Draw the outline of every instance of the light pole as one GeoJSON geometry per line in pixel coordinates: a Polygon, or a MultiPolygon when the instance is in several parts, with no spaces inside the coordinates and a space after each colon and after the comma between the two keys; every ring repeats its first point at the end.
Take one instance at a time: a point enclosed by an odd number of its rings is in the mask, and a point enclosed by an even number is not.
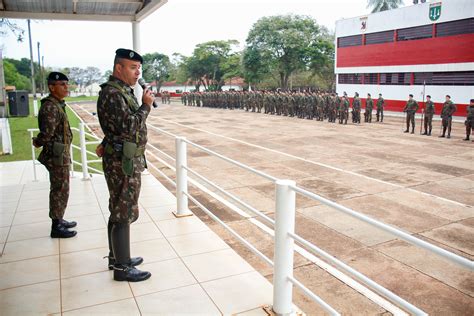
{"type": "Polygon", "coordinates": [[[32,41],[31,34],[30,19],[27,20],[28,24],[29,41],[30,51],[30,63],[31,73],[32,85],[33,99],[33,103],[34,115],[37,116],[38,114],[38,108],[36,95],[36,91],[34,71],[33,52],[32,41]]]}
{"type": "Polygon", "coordinates": [[[41,97],[43,96],[44,90],[43,74],[42,73],[40,53],[40,42],[37,42],[38,58],[39,71],[40,79],[40,84],[39,88],[40,88],[41,97]]]}

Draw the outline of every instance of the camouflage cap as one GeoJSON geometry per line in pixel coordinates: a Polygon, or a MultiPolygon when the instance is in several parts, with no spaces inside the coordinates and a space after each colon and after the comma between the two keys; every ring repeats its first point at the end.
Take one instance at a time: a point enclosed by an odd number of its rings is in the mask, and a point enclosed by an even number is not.
{"type": "Polygon", "coordinates": [[[59,72],[52,72],[48,75],[47,80],[48,82],[63,81],[69,81],[68,77],[64,74],[59,72]]]}
{"type": "Polygon", "coordinates": [[[139,61],[142,65],[143,62],[143,59],[141,55],[136,52],[132,50],[121,48],[120,48],[116,50],[116,57],[126,59],[135,61],[139,61]]]}

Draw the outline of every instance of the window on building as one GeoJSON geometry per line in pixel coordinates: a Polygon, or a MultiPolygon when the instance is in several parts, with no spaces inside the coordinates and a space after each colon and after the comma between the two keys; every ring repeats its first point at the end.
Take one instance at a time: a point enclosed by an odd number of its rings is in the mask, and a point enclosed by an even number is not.
{"type": "Polygon", "coordinates": [[[339,74],[338,77],[338,83],[341,84],[361,84],[362,82],[362,76],[359,74],[339,74]]]}
{"type": "Polygon", "coordinates": [[[463,34],[474,33],[474,18],[466,19],[448,22],[436,24],[436,36],[439,37],[456,35],[463,34]]]}
{"type": "Polygon", "coordinates": [[[464,72],[440,72],[436,73],[436,72],[432,74],[432,85],[445,85],[468,86],[474,86],[474,71],[468,71],[464,72]]]}
{"type": "Polygon", "coordinates": [[[394,36],[394,31],[390,30],[392,31],[388,31],[373,33],[366,34],[365,39],[366,45],[382,43],[393,42],[394,36]]]}
{"type": "Polygon", "coordinates": [[[364,84],[377,84],[377,73],[370,73],[368,74],[364,74],[364,84]]]}
{"type": "Polygon", "coordinates": [[[380,84],[383,85],[410,85],[411,75],[411,73],[381,73],[380,76],[380,84]]]}
{"type": "Polygon", "coordinates": [[[417,85],[424,85],[422,84],[431,85],[432,83],[432,79],[433,73],[431,72],[424,72],[420,73],[415,73],[414,76],[414,84],[417,85]]]}
{"type": "Polygon", "coordinates": [[[362,45],[362,35],[354,35],[356,36],[339,37],[338,40],[338,47],[344,47],[357,46],[362,45]]]}
{"type": "Polygon", "coordinates": [[[418,39],[431,38],[432,36],[432,25],[422,25],[424,26],[410,27],[412,28],[399,29],[397,32],[397,41],[417,40],[418,39]]]}

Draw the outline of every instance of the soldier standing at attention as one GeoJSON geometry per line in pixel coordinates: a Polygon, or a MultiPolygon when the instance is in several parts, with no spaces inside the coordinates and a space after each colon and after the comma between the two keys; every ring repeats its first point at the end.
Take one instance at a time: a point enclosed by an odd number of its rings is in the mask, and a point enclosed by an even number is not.
{"type": "Polygon", "coordinates": [[[373,100],[371,99],[371,95],[369,92],[367,95],[366,103],[366,107],[364,115],[365,121],[366,122],[371,123],[372,117],[373,104],[373,100]]]}
{"type": "Polygon", "coordinates": [[[66,75],[58,72],[51,72],[47,78],[47,82],[50,93],[47,97],[41,100],[41,105],[38,116],[38,124],[40,131],[38,135],[32,139],[33,144],[36,148],[43,147],[38,159],[46,168],[49,173],[50,183],[49,206],[49,216],[52,220],[52,224],[50,236],[53,238],[68,238],[76,235],[76,231],[71,231],[67,229],[77,226],[76,222],[69,222],[63,219],[69,196],[69,169],[71,161],[70,156],[70,147],[72,139],[72,134],[66,112],[66,104],[64,99],[68,94],[68,79],[66,75]]]}
{"type": "Polygon", "coordinates": [[[441,114],[443,130],[443,134],[438,137],[445,137],[446,130],[448,130],[447,138],[450,138],[451,129],[452,125],[452,116],[456,111],[457,109],[455,105],[451,100],[449,95],[446,95],[446,101],[444,102],[441,114]]]}
{"type": "Polygon", "coordinates": [[[359,94],[356,91],[353,101],[352,106],[353,118],[353,122],[355,123],[359,123],[360,125],[360,116],[361,106],[361,102],[359,98],[359,94]]]}
{"type": "Polygon", "coordinates": [[[101,85],[101,89],[97,103],[97,111],[101,128],[104,134],[104,140],[98,147],[96,151],[102,158],[104,173],[109,191],[109,208],[110,214],[108,224],[109,250],[109,269],[114,269],[114,280],[136,282],[148,279],[152,273],[138,270],[134,267],[144,262],[141,257],[130,258],[130,224],[136,221],[139,215],[138,201],[141,184],[141,173],[146,165],[144,154],[147,138],[146,120],[154,100],[153,96],[150,90],[143,91],[142,105],[140,106],[134,94],[133,89],[140,75],[141,66],[143,59],[139,54],[131,50],[121,48],[116,51],[114,62],[113,74],[109,77],[109,81],[101,85]]]}
{"type": "Polygon", "coordinates": [[[384,104],[385,102],[382,96],[382,94],[379,94],[379,97],[376,104],[377,110],[376,114],[377,120],[378,123],[379,121],[380,118],[380,122],[383,122],[384,113],[384,104]]]}
{"type": "Polygon", "coordinates": [[[411,93],[410,95],[406,105],[403,111],[407,113],[406,118],[406,130],[403,132],[408,134],[410,126],[410,121],[412,126],[411,134],[414,134],[415,124],[415,114],[419,107],[417,102],[413,99],[413,95],[411,93]]]}
{"type": "Polygon", "coordinates": [[[339,122],[341,124],[347,124],[348,116],[349,112],[349,100],[347,99],[347,95],[344,91],[344,94],[341,103],[341,109],[340,113],[339,122]]]}
{"type": "Polygon", "coordinates": [[[469,141],[471,133],[471,132],[474,128],[474,99],[470,99],[470,104],[467,108],[467,115],[465,123],[466,129],[466,138],[462,140],[467,141],[469,141]]]}
{"type": "Polygon", "coordinates": [[[426,135],[431,136],[432,126],[432,119],[435,112],[435,107],[430,95],[426,95],[427,100],[425,104],[424,124],[424,133],[421,135],[426,135]]]}

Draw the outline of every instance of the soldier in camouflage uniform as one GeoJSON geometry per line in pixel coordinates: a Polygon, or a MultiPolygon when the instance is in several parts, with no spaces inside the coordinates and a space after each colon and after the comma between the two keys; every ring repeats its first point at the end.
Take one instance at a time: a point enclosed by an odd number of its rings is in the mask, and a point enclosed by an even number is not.
{"type": "Polygon", "coordinates": [[[50,183],[49,206],[49,216],[52,220],[50,237],[54,238],[68,238],[76,235],[76,231],[71,231],[68,229],[76,226],[77,222],[69,222],[63,219],[69,196],[69,169],[71,161],[70,156],[70,147],[72,139],[72,135],[66,111],[66,104],[63,99],[68,95],[68,78],[64,74],[57,72],[53,72],[48,75],[47,81],[50,93],[47,97],[41,100],[41,105],[38,116],[38,124],[40,131],[38,135],[32,139],[33,145],[38,148],[43,147],[38,159],[46,168],[49,173],[50,183]]]}
{"type": "Polygon", "coordinates": [[[413,95],[411,94],[410,93],[409,98],[409,99],[405,107],[404,108],[403,112],[406,112],[406,129],[403,133],[408,133],[410,128],[410,121],[412,126],[411,134],[414,134],[415,124],[415,114],[419,107],[417,102],[413,99],[413,95]]]}
{"type": "Polygon", "coordinates": [[[382,94],[379,94],[379,97],[376,104],[377,110],[376,114],[377,120],[378,123],[379,121],[380,118],[380,122],[383,122],[384,112],[384,106],[385,102],[382,96],[382,94]]]}
{"type": "Polygon", "coordinates": [[[373,104],[373,100],[371,99],[371,95],[369,92],[367,95],[365,113],[364,111],[364,116],[365,122],[371,123],[372,117],[373,104]]]}
{"type": "Polygon", "coordinates": [[[342,124],[347,124],[347,122],[349,114],[349,108],[350,106],[349,101],[347,98],[347,94],[344,92],[343,98],[341,102],[341,109],[339,119],[339,123],[342,124]]]}
{"type": "Polygon", "coordinates": [[[433,116],[435,112],[435,107],[430,95],[426,95],[427,100],[425,104],[424,115],[424,133],[421,135],[426,135],[431,136],[432,128],[432,122],[433,116]]]}
{"type": "Polygon", "coordinates": [[[139,53],[126,49],[118,49],[115,56],[113,74],[109,77],[109,81],[101,85],[101,89],[97,103],[97,111],[100,124],[104,134],[104,140],[95,151],[102,157],[104,173],[109,191],[109,209],[110,213],[108,225],[109,247],[109,269],[114,269],[114,280],[136,282],[146,280],[152,275],[148,272],[139,270],[134,267],[144,262],[141,257],[130,258],[130,224],[136,221],[139,215],[138,201],[141,185],[141,173],[146,166],[144,153],[147,140],[146,120],[154,100],[152,93],[148,90],[143,91],[142,105],[140,106],[134,94],[133,89],[140,75],[140,71],[143,60],[139,53]]]}
{"type": "Polygon", "coordinates": [[[352,107],[352,119],[353,123],[359,123],[360,125],[360,119],[361,119],[360,115],[361,109],[361,102],[359,98],[359,94],[356,92],[353,100],[352,107]]]}
{"type": "Polygon", "coordinates": [[[445,137],[446,130],[448,131],[447,136],[447,138],[450,138],[450,136],[452,125],[452,116],[456,111],[457,109],[455,105],[451,100],[450,96],[446,94],[446,101],[444,102],[441,114],[443,130],[443,134],[438,137],[445,137]]]}
{"type": "Polygon", "coordinates": [[[470,104],[467,108],[467,114],[465,122],[466,130],[466,138],[462,139],[465,141],[469,141],[471,133],[474,128],[474,99],[470,99],[470,104]]]}

